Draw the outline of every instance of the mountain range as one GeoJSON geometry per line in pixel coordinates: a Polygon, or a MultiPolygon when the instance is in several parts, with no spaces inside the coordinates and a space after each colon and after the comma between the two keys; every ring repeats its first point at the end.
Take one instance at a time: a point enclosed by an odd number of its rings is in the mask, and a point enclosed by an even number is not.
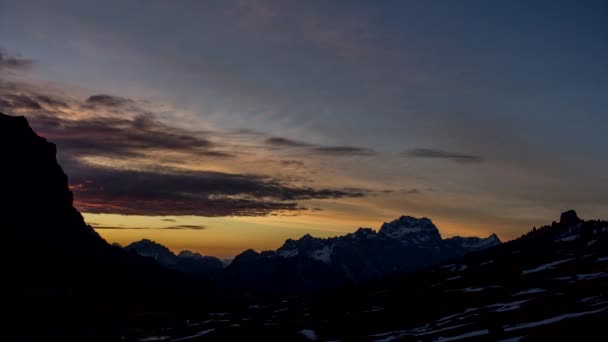
{"type": "Polygon", "coordinates": [[[454,237],[443,240],[437,227],[427,218],[416,218],[409,216],[403,216],[393,221],[384,223],[377,232],[370,228],[360,228],[356,232],[330,238],[315,238],[308,234],[297,240],[288,239],[281,247],[274,251],[264,251],[260,253],[253,250],[248,250],[236,256],[225,269],[219,259],[202,255],[188,251],[183,251],[176,255],[163,245],[146,239],[130,244],[124,248],[128,251],[133,251],[142,256],[153,258],[162,265],[171,269],[203,276],[214,280],[222,287],[255,289],[273,292],[293,293],[314,291],[319,289],[382,279],[396,274],[415,271],[442,261],[500,245],[500,240],[494,233],[487,238],[471,237],[454,237]]]}
{"type": "Polygon", "coordinates": [[[416,218],[409,216],[403,216],[395,220],[384,224],[377,232],[369,228],[360,228],[356,232],[337,237],[321,239],[306,235],[297,240],[288,239],[278,250],[258,253],[252,250],[246,251],[237,256],[224,272],[223,286],[237,285],[252,288],[275,291],[307,291],[377,280],[405,272],[412,272],[448,259],[461,256],[469,252],[481,250],[499,245],[501,242],[495,234],[486,238],[470,237],[458,237],[442,239],[438,229],[429,218],[416,218]]]}
{"type": "Polygon", "coordinates": [[[198,275],[205,277],[212,277],[214,273],[222,270],[225,266],[219,258],[208,256],[204,256],[200,254],[186,250],[182,251],[176,255],[171,250],[164,246],[148,239],[144,239],[132,243],[124,247],[126,251],[135,253],[141,256],[154,259],[160,264],[170,269],[182,272],[198,275]]]}

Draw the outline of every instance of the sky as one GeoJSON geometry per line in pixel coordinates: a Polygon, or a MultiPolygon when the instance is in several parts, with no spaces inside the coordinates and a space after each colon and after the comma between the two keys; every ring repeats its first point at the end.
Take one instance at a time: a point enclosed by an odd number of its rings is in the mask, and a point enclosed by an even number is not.
{"type": "Polygon", "coordinates": [[[608,6],[602,1],[200,1],[0,1],[0,112],[26,116],[37,133],[58,145],[58,160],[68,175],[77,208],[106,241],[126,244],[146,237],[177,251],[184,249],[229,258],[246,249],[276,249],[287,239],[309,234],[321,237],[341,235],[363,227],[375,228],[402,215],[431,218],[444,237],[498,234],[502,240],[514,239],[533,227],[551,223],[565,210],[576,209],[582,218],[608,218],[608,19],[608,6]]]}

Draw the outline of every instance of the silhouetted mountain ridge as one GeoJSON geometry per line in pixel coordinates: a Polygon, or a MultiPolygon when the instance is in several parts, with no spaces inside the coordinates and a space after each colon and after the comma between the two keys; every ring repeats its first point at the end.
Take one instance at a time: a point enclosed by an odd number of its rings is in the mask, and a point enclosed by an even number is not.
{"type": "Polygon", "coordinates": [[[393,221],[384,223],[377,232],[370,228],[360,228],[353,233],[331,238],[317,238],[307,234],[297,240],[289,239],[277,250],[258,253],[250,249],[236,257],[223,274],[223,285],[228,286],[250,287],[267,290],[292,292],[307,291],[381,279],[401,273],[414,271],[474,251],[478,251],[496,246],[502,243],[494,233],[487,238],[471,237],[457,237],[442,239],[439,230],[430,219],[403,216],[393,221]]]}
{"type": "Polygon", "coordinates": [[[217,272],[223,269],[224,265],[218,258],[209,256],[204,256],[200,254],[185,250],[176,255],[166,247],[154,241],[146,239],[141,240],[130,244],[123,248],[127,251],[132,251],[142,256],[154,259],[160,264],[168,268],[178,271],[207,277],[211,277],[217,272]]]}

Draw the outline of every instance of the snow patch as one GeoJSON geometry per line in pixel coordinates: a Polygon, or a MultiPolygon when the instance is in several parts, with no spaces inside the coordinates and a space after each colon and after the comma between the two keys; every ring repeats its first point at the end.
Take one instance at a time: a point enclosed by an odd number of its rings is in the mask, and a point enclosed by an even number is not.
{"type": "Polygon", "coordinates": [[[516,336],[518,337],[514,337],[506,339],[504,339],[497,342],[518,342],[522,340],[522,339],[526,337],[527,336],[516,336]]]}
{"type": "Polygon", "coordinates": [[[138,341],[143,342],[161,341],[165,341],[171,338],[170,336],[149,336],[151,337],[139,338],[138,341]]]}
{"type": "Polygon", "coordinates": [[[553,269],[554,267],[558,265],[569,261],[574,260],[574,258],[560,260],[552,262],[536,267],[537,268],[522,271],[522,275],[544,271],[549,269],[553,269]]]}
{"type": "Polygon", "coordinates": [[[216,330],[215,328],[211,328],[211,329],[204,330],[197,333],[196,334],[180,338],[174,339],[172,340],[173,342],[182,341],[193,339],[198,337],[206,335],[216,330]]]}
{"type": "Polygon", "coordinates": [[[317,339],[317,335],[315,331],[310,329],[304,329],[298,332],[300,333],[300,334],[312,341],[316,341],[317,339]]]}
{"type": "Polygon", "coordinates": [[[299,250],[295,249],[291,249],[293,250],[283,250],[276,254],[284,258],[289,258],[297,256],[299,254],[299,250]]]}
{"type": "Polygon", "coordinates": [[[579,280],[590,280],[600,278],[607,276],[608,276],[608,274],[604,272],[597,272],[599,273],[581,274],[576,274],[576,278],[579,280]]]}
{"type": "Polygon", "coordinates": [[[441,336],[437,339],[434,341],[443,342],[454,341],[477,336],[487,335],[490,331],[487,329],[482,329],[484,330],[479,330],[466,333],[459,335],[454,336],[446,337],[441,336]]]}
{"type": "Polygon", "coordinates": [[[497,307],[497,309],[490,311],[493,312],[503,312],[515,310],[519,309],[523,303],[530,301],[528,300],[519,300],[521,301],[516,301],[508,303],[501,303],[493,304],[486,307],[491,308],[497,307]]]}
{"type": "Polygon", "coordinates": [[[566,242],[573,241],[581,237],[580,236],[579,234],[578,234],[573,235],[567,236],[557,240],[555,241],[559,241],[566,242]]]}
{"type": "Polygon", "coordinates": [[[329,247],[330,246],[325,246],[321,249],[320,249],[313,251],[310,255],[311,258],[321,261],[325,263],[330,263],[331,261],[331,255],[333,250],[333,246],[329,247]]]}
{"type": "Polygon", "coordinates": [[[512,296],[516,296],[530,294],[545,292],[547,290],[540,288],[532,288],[530,289],[518,292],[512,295],[512,296]]]}
{"type": "Polygon", "coordinates": [[[539,326],[556,323],[563,320],[573,318],[599,313],[608,309],[608,307],[604,307],[599,309],[590,311],[574,313],[570,313],[534,322],[524,323],[513,325],[508,325],[503,327],[504,331],[507,332],[536,327],[539,326]]]}

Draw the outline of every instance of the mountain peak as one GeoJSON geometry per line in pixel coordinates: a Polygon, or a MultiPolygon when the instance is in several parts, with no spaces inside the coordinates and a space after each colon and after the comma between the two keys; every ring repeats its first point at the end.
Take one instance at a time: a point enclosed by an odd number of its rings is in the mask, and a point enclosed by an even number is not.
{"type": "Polygon", "coordinates": [[[421,218],[417,218],[410,216],[401,216],[401,217],[388,223],[385,222],[379,230],[378,234],[387,237],[399,240],[404,243],[418,245],[422,246],[437,245],[441,242],[441,237],[438,229],[432,222],[431,220],[425,217],[421,218]]]}
{"type": "Polygon", "coordinates": [[[498,236],[494,233],[493,233],[487,238],[485,238],[492,241],[496,241],[500,243],[502,243],[502,242],[498,236]]]}
{"type": "Polygon", "coordinates": [[[467,237],[455,236],[444,240],[444,242],[451,246],[460,248],[464,249],[468,251],[476,251],[485,249],[493,247],[502,244],[502,242],[496,234],[492,234],[486,238],[474,237],[467,237]]]}
{"type": "Polygon", "coordinates": [[[203,257],[204,256],[199,253],[194,252],[187,250],[183,250],[176,256],[179,258],[186,258],[190,259],[199,260],[203,258],[203,257]]]}
{"type": "Polygon", "coordinates": [[[170,250],[166,247],[154,241],[147,239],[143,239],[132,243],[123,248],[128,251],[134,251],[139,255],[152,258],[162,264],[167,265],[175,264],[177,262],[175,254],[170,250]]]}
{"type": "Polygon", "coordinates": [[[560,216],[560,223],[563,225],[568,226],[572,226],[577,224],[581,222],[582,221],[578,216],[575,210],[569,210],[565,212],[563,212],[560,216]]]}

